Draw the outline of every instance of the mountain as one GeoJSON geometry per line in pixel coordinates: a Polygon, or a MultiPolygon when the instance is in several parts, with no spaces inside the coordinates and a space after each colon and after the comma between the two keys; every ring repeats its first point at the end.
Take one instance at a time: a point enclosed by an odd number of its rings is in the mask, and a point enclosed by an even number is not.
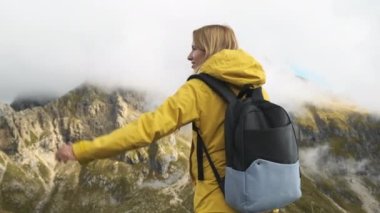
{"type": "Polygon", "coordinates": [[[84,85],[59,98],[44,105],[17,111],[4,104],[0,104],[0,211],[17,212],[123,212],[148,212],[152,210],[159,212],[186,212],[192,210],[192,190],[188,175],[189,140],[187,135],[178,132],[154,142],[151,146],[122,154],[111,159],[99,160],[80,167],[79,163],[58,164],[53,157],[58,146],[66,142],[81,139],[89,139],[111,131],[137,118],[146,104],[143,94],[133,91],[122,90],[106,91],[90,85],[84,85]]]}
{"type": "Polygon", "coordinates": [[[357,109],[352,106],[333,104],[318,107],[310,104],[305,104],[304,109],[293,115],[297,130],[300,147],[300,161],[302,165],[301,172],[303,175],[303,197],[288,208],[293,212],[378,212],[380,208],[380,158],[378,154],[380,151],[380,121],[379,117],[357,109]],[[333,206],[326,205],[330,202],[333,206]]]}
{"type": "MultiPolygon", "coordinates": [[[[132,151],[109,159],[97,160],[83,166],[75,162],[64,164],[57,163],[53,157],[58,146],[66,142],[73,142],[79,139],[90,139],[109,132],[139,117],[147,104],[143,94],[136,91],[120,89],[111,91],[87,84],[79,87],[59,98],[50,100],[35,106],[33,100],[19,101],[11,106],[0,103],[0,212],[192,212],[192,201],[193,191],[188,172],[188,161],[191,135],[190,128],[186,127],[153,143],[148,147],[132,151]]],[[[377,154],[380,150],[380,118],[346,105],[328,105],[318,106],[306,103],[301,110],[291,113],[299,141],[303,197],[298,201],[282,209],[281,212],[377,212],[380,206],[380,159],[377,154]]]]}

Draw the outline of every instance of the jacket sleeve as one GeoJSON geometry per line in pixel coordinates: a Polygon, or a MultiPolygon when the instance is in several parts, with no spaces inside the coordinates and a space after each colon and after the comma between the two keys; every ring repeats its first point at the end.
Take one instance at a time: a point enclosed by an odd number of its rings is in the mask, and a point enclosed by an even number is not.
{"type": "Polygon", "coordinates": [[[197,108],[197,102],[195,81],[188,81],[172,96],[167,99],[156,111],[144,113],[136,120],[114,131],[107,135],[101,136],[91,141],[80,141],[73,144],[73,151],[78,161],[82,164],[90,161],[96,159],[109,157],[120,153],[124,151],[139,148],[147,145],[156,140],[173,132],[180,127],[197,119],[198,119],[199,115],[197,108]]]}

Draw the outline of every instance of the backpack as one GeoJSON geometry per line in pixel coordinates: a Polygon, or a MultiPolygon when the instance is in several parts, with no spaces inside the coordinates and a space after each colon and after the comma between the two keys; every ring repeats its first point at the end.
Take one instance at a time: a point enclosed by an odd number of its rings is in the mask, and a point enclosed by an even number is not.
{"type": "Polygon", "coordinates": [[[225,114],[225,141],[226,163],[225,178],[220,176],[194,123],[192,128],[198,133],[197,140],[197,148],[198,180],[204,180],[203,167],[203,153],[205,153],[227,204],[240,212],[259,212],[282,207],[300,198],[302,194],[297,142],[293,125],[288,114],[282,107],[268,101],[264,100],[261,87],[255,88],[251,85],[246,85],[242,88],[237,96],[232,92],[226,83],[206,74],[202,73],[190,76],[188,80],[193,79],[198,79],[203,81],[227,103],[227,108],[225,114]]]}

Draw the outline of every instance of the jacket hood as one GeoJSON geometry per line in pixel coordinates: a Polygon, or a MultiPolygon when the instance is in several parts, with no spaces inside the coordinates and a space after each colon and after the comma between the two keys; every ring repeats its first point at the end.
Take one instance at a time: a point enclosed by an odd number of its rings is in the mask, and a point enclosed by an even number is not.
{"type": "Polygon", "coordinates": [[[205,73],[210,75],[216,78],[224,81],[230,84],[235,85],[240,87],[246,84],[250,84],[260,86],[264,84],[266,80],[265,74],[261,64],[256,61],[253,57],[241,49],[233,50],[225,49],[213,55],[204,62],[200,68],[200,73],[205,73]]]}

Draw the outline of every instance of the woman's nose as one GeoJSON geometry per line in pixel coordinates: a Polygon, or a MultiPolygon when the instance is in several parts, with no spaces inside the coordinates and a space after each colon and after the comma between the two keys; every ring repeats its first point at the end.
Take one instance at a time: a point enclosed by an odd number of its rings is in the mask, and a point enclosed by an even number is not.
{"type": "Polygon", "coordinates": [[[192,53],[191,51],[187,58],[190,62],[193,58],[192,55],[192,53]]]}

